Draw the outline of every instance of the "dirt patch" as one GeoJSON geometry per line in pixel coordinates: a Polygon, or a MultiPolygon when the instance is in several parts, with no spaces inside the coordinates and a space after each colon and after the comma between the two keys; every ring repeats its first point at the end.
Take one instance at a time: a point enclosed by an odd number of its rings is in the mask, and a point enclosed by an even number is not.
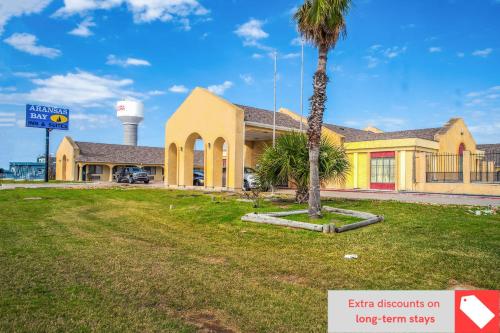
{"type": "Polygon", "coordinates": [[[200,260],[201,261],[208,264],[217,265],[223,265],[227,263],[227,259],[223,257],[210,256],[208,257],[203,257],[199,258],[200,260]]]}
{"type": "Polygon", "coordinates": [[[461,283],[453,279],[452,279],[448,281],[449,285],[448,290],[477,290],[481,288],[479,288],[474,286],[466,283],[461,283]]]}
{"type": "Polygon", "coordinates": [[[184,316],[186,321],[194,325],[198,328],[198,332],[203,333],[235,333],[240,331],[236,329],[226,325],[220,320],[216,314],[211,312],[206,311],[204,312],[191,313],[184,316]]]}

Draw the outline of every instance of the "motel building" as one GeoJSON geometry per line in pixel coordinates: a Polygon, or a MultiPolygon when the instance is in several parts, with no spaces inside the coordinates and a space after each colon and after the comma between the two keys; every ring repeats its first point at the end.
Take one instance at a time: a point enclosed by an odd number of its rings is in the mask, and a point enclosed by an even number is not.
{"type": "MultiPolygon", "coordinates": [[[[84,180],[82,172],[87,166],[86,179],[96,177],[92,166],[101,165],[103,169],[98,180],[112,181],[111,170],[118,166],[131,164],[139,166],[155,168],[154,180],[163,180],[168,188],[219,190],[242,190],[245,168],[256,169],[259,156],[265,147],[272,144],[273,128],[273,112],[266,110],[232,103],[202,88],[195,88],[166,123],[165,148],[155,148],[154,153],[138,147],[134,150],[125,146],[75,142],[68,137],[63,140],[57,153],[57,180],[84,180]],[[204,177],[203,186],[194,186],[199,170],[204,177]]],[[[423,192],[486,195],[500,195],[500,144],[477,145],[462,118],[451,118],[443,127],[387,132],[371,127],[362,130],[324,123],[322,134],[335,143],[345,148],[351,166],[345,183],[323,183],[323,189],[423,192]]],[[[276,136],[291,131],[298,131],[307,129],[307,121],[288,109],[282,108],[276,114],[276,136]]]]}
{"type": "MultiPolygon", "coordinates": [[[[148,174],[151,181],[163,182],[164,176],[164,147],[151,147],[84,142],[74,141],[71,137],[65,136],[61,142],[56,153],[56,179],[63,181],[99,181],[110,182],[114,181],[114,176],[121,168],[128,167],[140,167],[148,174]]],[[[196,170],[203,170],[203,152],[196,151],[194,164],[196,170]]]]}
{"type": "MultiPolygon", "coordinates": [[[[491,150],[487,153],[478,146],[463,120],[454,117],[441,127],[391,132],[383,132],[377,128],[356,129],[324,123],[323,132],[331,141],[344,147],[352,167],[344,184],[331,183],[323,184],[324,189],[347,189],[479,194],[488,195],[500,195],[499,167],[500,163],[500,150],[491,150]]],[[[273,112],[253,107],[234,104],[202,88],[196,88],[186,99],[166,123],[165,152],[165,184],[173,188],[192,188],[193,178],[193,159],[196,141],[203,141],[204,154],[205,188],[238,190],[242,188],[245,167],[256,168],[259,156],[265,147],[272,144],[273,122],[273,112]],[[228,184],[222,184],[225,177],[228,184]]],[[[282,107],[276,115],[276,135],[291,131],[300,131],[301,116],[282,107]]],[[[302,128],[307,126],[304,118],[302,128]]]]}

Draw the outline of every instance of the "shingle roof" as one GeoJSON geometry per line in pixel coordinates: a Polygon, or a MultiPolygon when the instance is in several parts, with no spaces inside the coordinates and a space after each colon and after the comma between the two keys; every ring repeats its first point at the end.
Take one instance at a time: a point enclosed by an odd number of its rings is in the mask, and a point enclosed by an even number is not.
{"type": "MultiPolygon", "coordinates": [[[[249,122],[253,122],[266,125],[273,125],[273,111],[247,106],[236,104],[235,105],[240,108],[244,111],[244,120],[249,122]]],[[[280,112],[276,112],[276,126],[284,127],[294,129],[300,129],[300,123],[289,116],[280,112]]]]}
{"type": "MultiPolygon", "coordinates": [[[[332,124],[324,123],[324,126],[333,131],[345,137],[345,142],[371,141],[378,140],[400,139],[407,138],[417,138],[435,141],[435,135],[442,131],[444,127],[397,131],[391,132],[375,133],[363,130],[336,125],[332,124]]],[[[245,121],[253,122],[266,125],[273,125],[273,111],[243,105],[235,104],[239,108],[243,109],[244,113],[245,121]]],[[[279,126],[294,129],[300,129],[300,123],[284,113],[276,112],[276,125],[279,126]]]]}
{"type": "MultiPolygon", "coordinates": [[[[114,144],[109,144],[85,142],[76,141],[75,143],[80,150],[80,156],[76,159],[78,162],[97,163],[113,163],[139,165],[141,164],[150,165],[164,165],[164,148],[158,147],[133,146],[114,144]]],[[[204,165],[204,151],[194,150],[194,166],[199,167],[204,165]]]]}
{"type": "MultiPolygon", "coordinates": [[[[416,138],[428,140],[435,141],[435,136],[442,128],[426,128],[428,129],[423,129],[407,130],[390,132],[376,133],[366,131],[351,129],[344,131],[346,133],[341,132],[345,137],[346,142],[368,141],[381,140],[399,139],[412,138],[416,138]]],[[[331,128],[333,125],[325,124],[325,126],[329,128],[338,133],[339,132],[331,128]]]]}
{"type": "Polygon", "coordinates": [[[480,144],[475,147],[478,148],[476,149],[485,151],[487,153],[495,152],[499,152],[500,154],[500,143],[496,143],[498,144],[480,144]]]}
{"type": "Polygon", "coordinates": [[[125,145],[83,142],[76,141],[75,143],[80,150],[80,154],[76,160],[80,162],[101,163],[139,164],[160,165],[164,165],[164,148],[158,147],[131,146],[125,145]]]}

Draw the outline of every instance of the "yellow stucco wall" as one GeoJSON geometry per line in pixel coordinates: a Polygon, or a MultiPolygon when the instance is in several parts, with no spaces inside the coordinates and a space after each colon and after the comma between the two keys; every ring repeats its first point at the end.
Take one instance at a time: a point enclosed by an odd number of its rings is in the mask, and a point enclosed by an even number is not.
{"type": "Polygon", "coordinates": [[[78,153],[78,150],[72,139],[69,137],[64,137],[61,142],[57,150],[56,155],[56,180],[65,181],[72,181],[77,180],[77,176],[78,177],[75,163],[75,159],[78,153]],[[66,160],[64,163],[64,158],[66,160]]]}
{"type": "Polygon", "coordinates": [[[242,188],[243,172],[244,118],[243,110],[202,88],[196,88],[191,93],[166,123],[165,146],[166,151],[165,166],[166,174],[176,174],[176,184],[169,184],[169,178],[173,181],[173,177],[165,177],[167,185],[174,185],[184,187],[189,187],[193,185],[190,181],[192,177],[192,161],[190,156],[193,148],[189,138],[194,134],[203,140],[205,156],[205,186],[214,187],[218,180],[213,176],[217,176],[213,166],[216,158],[213,147],[215,142],[218,138],[223,138],[227,145],[227,187],[234,189],[242,188]],[[175,172],[168,169],[174,167],[172,162],[169,167],[168,149],[173,142],[177,151],[177,166],[175,172]]]}
{"type": "Polygon", "coordinates": [[[465,150],[472,152],[476,152],[476,143],[473,137],[465,123],[461,118],[450,120],[449,125],[445,133],[440,134],[436,135],[439,142],[439,153],[445,153],[458,154],[460,145],[462,142],[465,146],[465,150]]]}

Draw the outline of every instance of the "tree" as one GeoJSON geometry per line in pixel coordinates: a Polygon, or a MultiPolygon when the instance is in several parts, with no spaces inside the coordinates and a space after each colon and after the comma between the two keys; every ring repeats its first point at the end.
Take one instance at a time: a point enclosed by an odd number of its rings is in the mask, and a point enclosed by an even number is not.
{"type": "MultiPolygon", "coordinates": [[[[267,146],[258,160],[257,175],[257,179],[260,184],[277,185],[291,182],[296,189],[296,201],[300,203],[307,202],[309,195],[309,153],[307,136],[303,133],[297,132],[289,132],[278,137],[274,146],[267,146]]],[[[349,168],[349,162],[346,154],[343,148],[334,144],[327,138],[323,137],[320,141],[319,150],[319,179],[321,183],[332,180],[344,180],[349,168]]]]}
{"type": "Polygon", "coordinates": [[[313,218],[321,216],[319,161],[319,150],[321,138],[321,132],[323,120],[323,115],[327,98],[326,93],[326,89],[328,81],[326,70],[328,51],[335,47],[339,37],[346,35],[346,26],[345,17],[351,6],[351,0],[305,0],[304,4],[298,9],[294,16],[298,26],[298,30],[304,39],[317,47],[319,51],[317,69],[313,77],[313,94],[310,100],[310,114],[308,118],[308,131],[307,129],[309,150],[310,176],[309,215],[313,218]]]}

